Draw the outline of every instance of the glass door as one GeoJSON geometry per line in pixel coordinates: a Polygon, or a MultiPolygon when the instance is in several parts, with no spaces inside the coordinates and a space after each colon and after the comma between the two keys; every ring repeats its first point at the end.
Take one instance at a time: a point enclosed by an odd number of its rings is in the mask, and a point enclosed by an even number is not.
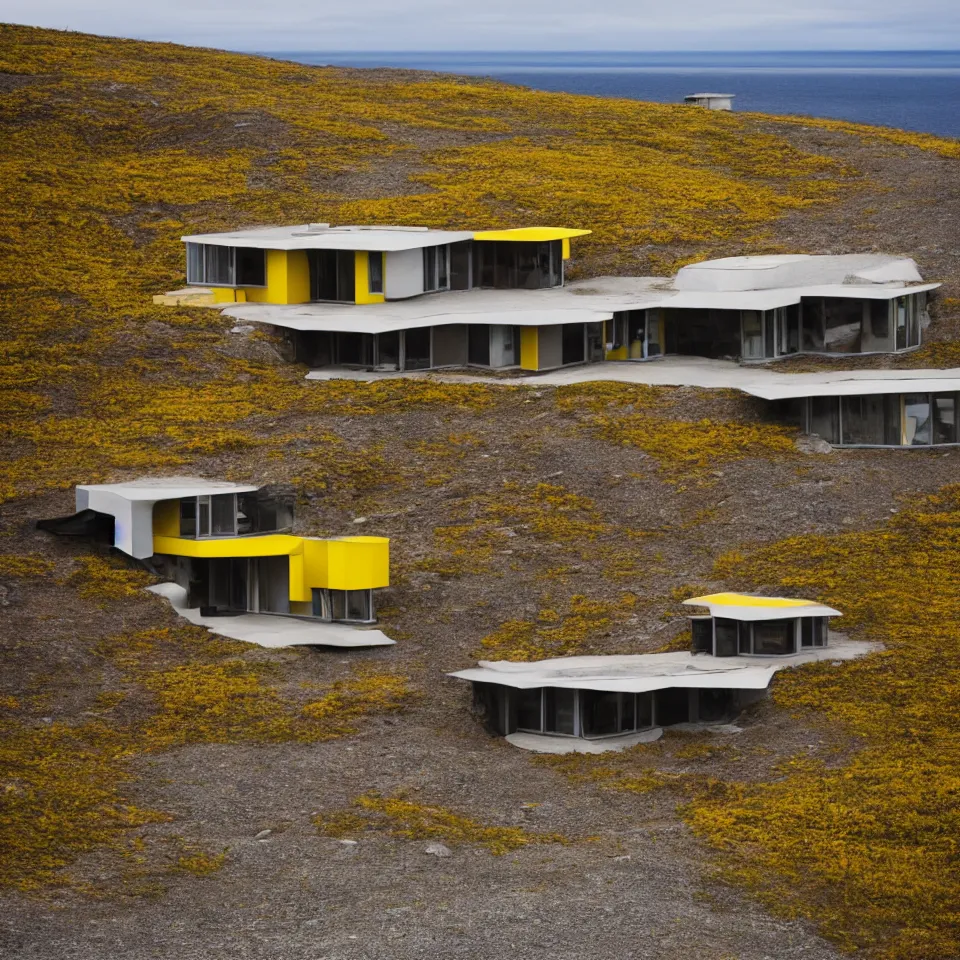
{"type": "Polygon", "coordinates": [[[764,359],[764,332],[763,311],[741,311],[741,325],[742,355],[744,359],[764,359]]]}

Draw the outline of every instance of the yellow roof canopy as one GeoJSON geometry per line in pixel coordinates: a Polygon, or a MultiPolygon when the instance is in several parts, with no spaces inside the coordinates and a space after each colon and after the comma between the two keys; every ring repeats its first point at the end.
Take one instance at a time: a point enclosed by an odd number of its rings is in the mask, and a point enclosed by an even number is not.
{"type": "Polygon", "coordinates": [[[814,606],[818,605],[813,601],[798,599],[758,596],[728,592],[692,598],[684,601],[685,604],[711,606],[740,606],[777,608],[807,606],[814,606]]]}
{"type": "Polygon", "coordinates": [[[542,242],[568,239],[591,234],[591,230],[550,227],[525,227],[509,229],[481,231],[474,233],[474,239],[480,241],[515,241],[542,242]]]}
{"type": "Polygon", "coordinates": [[[746,621],[790,619],[800,617],[831,616],[842,616],[841,612],[818,602],[802,599],[758,596],[731,592],[696,597],[683,601],[684,605],[703,606],[709,607],[711,616],[746,621]]]}

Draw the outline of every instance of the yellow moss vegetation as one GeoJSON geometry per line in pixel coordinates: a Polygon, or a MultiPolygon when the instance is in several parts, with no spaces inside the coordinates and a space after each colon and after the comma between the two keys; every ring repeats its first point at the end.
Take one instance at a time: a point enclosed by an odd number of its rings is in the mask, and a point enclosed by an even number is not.
{"type": "Polygon", "coordinates": [[[771,458],[792,452],[796,431],[774,424],[710,420],[688,421],[671,415],[674,391],[670,389],[607,383],[591,383],[558,388],[557,403],[562,410],[591,412],[585,424],[603,439],[618,445],[636,447],[655,460],[669,478],[699,477],[713,465],[749,457],[771,458]]]}
{"type": "MultiPolygon", "coordinates": [[[[22,712],[14,697],[1,704],[10,712],[0,720],[0,884],[29,890],[70,881],[65,869],[80,855],[103,846],[119,849],[129,842],[131,828],[169,819],[163,812],[139,809],[126,796],[134,779],[129,762],[142,754],[195,744],[251,742],[318,742],[356,733],[365,717],[402,709],[413,697],[406,676],[363,668],[324,689],[319,697],[286,683],[279,667],[260,660],[250,646],[219,638],[200,628],[156,629],[114,636],[101,641],[95,652],[121,671],[125,689],[100,695],[94,705],[98,713],[107,713],[120,705],[138,707],[127,724],[97,720],[73,727],[59,722],[44,726],[22,712]]],[[[184,854],[176,867],[203,876],[218,870],[224,858],[193,850],[184,854]]]]}
{"type": "Polygon", "coordinates": [[[166,819],[164,815],[132,806],[123,795],[123,786],[131,780],[127,764],[129,754],[123,739],[101,725],[89,724],[74,728],[57,722],[40,728],[6,717],[0,725],[0,842],[0,884],[28,890],[65,882],[62,869],[82,854],[102,846],[118,846],[130,828],[166,819]]]}
{"type": "Polygon", "coordinates": [[[38,555],[24,555],[2,554],[0,558],[0,578],[32,579],[42,577],[52,573],[54,566],[52,562],[38,555]]]}
{"type": "Polygon", "coordinates": [[[369,793],[356,798],[349,807],[317,815],[313,821],[322,835],[336,838],[355,837],[366,831],[382,831],[399,838],[413,840],[437,840],[452,846],[468,845],[485,848],[494,855],[501,855],[534,844],[565,844],[569,842],[563,835],[532,832],[520,827],[491,826],[441,807],[419,804],[401,796],[385,796],[375,793],[369,793]]]}
{"type": "Polygon", "coordinates": [[[93,555],[77,557],[78,568],[69,576],[68,581],[76,587],[79,596],[96,601],[114,601],[138,595],[145,587],[155,581],[156,577],[143,570],[128,567],[122,561],[93,555]]]}
{"type": "Polygon", "coordinates": [[[960,486],[950,486],[935,496],[912,503],[881,529],[865,533],[796,537],[745,556],[731,556],[719,564],[716,574],[743,585],[768,585],[792,594],[815,596],[845,612],[839,629],[886,644],[886,651],[844,664],[821,664],[780,675],[773,691],[777,704],[838,725],[863,745],[849,762],[830,768],[801,757],[784,765],[777,782],[738,786],[713,798],[694,801],[686,815],[696,831],[727,852],[731,875],[743,881],[774,908],[816,920],[827,934],[847,948],[863,948],[888,960],[947,960],[960,954],[960,722],[956,708],[960,691],[960,639],[956,616],[960,605],[960,486]]]}
{"type": "Polygon", "coordinates": [[[633,593],[624,593],[615,601],[592,599],[583,595],[575,595],[570,598],[564,611],[548,608],[541,610],[536,620],[508,620],[481,641],[481,658],[489,660],[531,661],[560,656],[578,655],[585,652],[590,641],[609,631],[616,624],[635,612],[638,600],[633,593]]]}

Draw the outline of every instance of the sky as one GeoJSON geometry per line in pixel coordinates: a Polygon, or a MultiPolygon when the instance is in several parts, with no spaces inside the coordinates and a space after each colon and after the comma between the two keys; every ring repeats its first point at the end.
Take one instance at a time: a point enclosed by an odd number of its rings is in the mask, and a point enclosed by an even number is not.
{"type": "Polygon", "coordinates": [[[271,51],[444,50],[642,51],[715,50],[960,50],[960,2],[956,0],[734,0],[685,0],[681,4],[652,0],[493,0],[453,3],[442,0],[233,0],[168,0],[138,4],[127,0],[0,0],[0,21],[151,40],[161,40],[239,50],[271,51]]]}

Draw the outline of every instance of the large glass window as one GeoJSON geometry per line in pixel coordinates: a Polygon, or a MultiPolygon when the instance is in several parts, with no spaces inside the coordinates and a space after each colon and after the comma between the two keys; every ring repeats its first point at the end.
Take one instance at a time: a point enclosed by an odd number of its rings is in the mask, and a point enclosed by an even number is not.
{"type": "Polygon", "coordinates": [[[194,538],[197,534],[197,499],[193,497],[181,499],[180,504],[180,536],[194,538]]]}
{"type": "Polygon", "coordinates": [[[824,352],[824,301],[819,298],[804,298],[802,302],[802,329],[801,344],[803,352],[824,352]]]}
{"type": "Polygon", "coordinates": [[[482,241],[474,244],[473,284],[501,289],[536,289],[561,285],[563,280],[562,246],[560,240],[542,243],[506,241],[482,241]]]}
{"type": "Polygon", "coordinates": [[[203,244],[187,243],[187,282],[191,284],[201,284],[213,286],[264,286],[266,282],[265,252],[260,249],[203,244]]]}
{"type": "MultiPolygon", "coordinates": [[[[614,735],[622,731],[620,715],[621,697],[620,693],[585,690],[580,692],[582,736],[595,737],[614,735]]],[[[628,694],[630,699],[632,704],[633,694],[628,694]]]]}
{"type": "Polygon", "coordinates": [[[773,359],[776,355],[776,339],[777,331],[782,319],[782,310],[765,311],[764,334],[764,357],[773,359]]]}
{"type": "Polygon", "coordinates": [[[663,352],[663,346],[661,342],[661,326],[662,314],[659,309],[646,310],[646,349],[645,354],[647,357],[660,356],[663,352]]]}
{"type": "Polygon", "coordinates": [[[780,324],[779,353],[783,355],[795,354],[799,349],[801,304],[794,304],[781,309],[782,318],[780,324]]]}
{"type": "Polygon", "coordinates": [[[198,496],[197,531],[197,537],[206,537],[210,535],[210,496],[198,496]]]}
{"type": "Polygon", "coordinates": [[[356,255],[354,251],[331,250],[308,250],[307,255],[310,277],[311,301],[356,302],[356,255]]]}
{"type": "Polygon", "coordinates": [[[516,691],[517,717],[517,725],[518,729],[540,732],[542,731],[542,688],[535,688],[516,691]]]}
{"type": "Polygon", "coordinates": [[[897,395],[869,395],[841,397],[842,439],[844,444],[857,445],[898,445],[900,441],[900,420],[899,401],[897,395]]]}
{"type": "Polygon", "coordinates": [[[822,301],[824,314],[824,351],[831,353],[857,353],[861,351],[861,327],[863,319],[863,301],[844,298],[827,298],[822,301]]]}
{"type": "Polygon", "coordinates": [[[204,258],[205,270],[205,283],[213,285],[233,286],[235,277],[233,267],[232,248],[222,246],[206,245],[204,258]]]}
{"type": "Polygon", "coordinates": [[[667,726],[675,724],[688,722],[690,718],[690,691],[685,688],[670,688],[657,691],[655,695],[656,699],[656,721],[659,726],[667,726]]]}
{"type": "Polygon", "coordinates": [[[823,617],[800,617],[801,627],[801,646],[805,648],[826,646],[828,635],[828,619],[823,617]]]}
{"type": "Polygon", "coordinates": [[[930,445],[932,437],[932,422],[930,394],[906,394],[904,398],[904,441],[906,445],[930,445]]]}
{"type": "Polygon", "coordinates": [[[490,366],[490,326],[482,324],[468,324],[468,363],[472,365],[490,366]]]}
{"type": "Polygon", "coordinates": [[[736,656],[739,650],[738,629],[737,621],[725,618],[714,618],[715,638],[715,655],[719,657],[728,656],[736,656]]]}
{"type": "Polygon", "coordinates": [[[864,351],[885,352],[892,351],[897,347],[891,317],[892,309],[890,300],[874,300],[867,301],[869,318],[868,329],[864,331],[864,340],[863,347],[864,351]]]}
{"type": "Polygon", "coordinates": [[[838,444],[840,440],[839,417],[839,399],[835,397],[812,397],[810,403],[809,432],[817,435],[829,443],[838,444]]]}
{"type": "Polygon", "coordinates": [[[653,712],[653,693],[637,693],[635,701],[635,710],[636,714],[635,725],[636,729],[645,729],[651,727],[654,721],[653,712]]]}
{"type": "Polygon", "coordinates": [[[918,346],[920,342],[920,325],[921,313],[920,308],[919,295],[910,295],[908,299],[907,342],[908,347],[918,346]]]}
{"type": "Polygon", "coordinates": [[[265,251],[252,248],[236,248],[235,253],[236,286],[266,286],[266,274],[265,251]]]}
{"type": "Polygon", "coordinates": [[[933,407],[933,444],[957,443],[956,395],[951,393],[934,394],[932,399],[933,407]]]}
{"type": "Polygon", "coordinates": [[[377,335],[377,368],[383,370],[400,370],[400,331],[391,331],[377,335]]]}
{"type": "Polygon", "coordinates": [[[894,309],[896,321],[896,347],[898,350],[907,348],[908,342],[908,297],[898,297],[894,303],[894,309]]]}
{"type": "Polygon", "coordinates": [[[571,689],[547,687],[544,691],[544,728],[546,732],[570,735],[575,735],[576,691],[571,689]]]}
{"type": "Polygon", "coordinates": [[[469,240],[455,243],[450,245],[450,289],[455,290],[467,290],[474,286],[472,263],[472,241],[469,240]]]}
{"type": "Polygon", "coordinates": [[[763,316],[762,311],[741,311],[742,346],[743,359],[762,359],[764,355],[763,316]]]}
{"type": "Polygon", "coordinates": [[[431,365],[431,330],[428,326],[406,330],[404,337],[405,352],[404,359],[404,369],[409,370],[428,369],[431,365]]]}
{"type": "Polygon", "coordinates": [[[753,643],[753,653],[760,655],[783,655],[795,652],[795,619],[758,621],[752,623],[753,643]]]}
{"type": "Polygon", "coordinates": [[[585,329],[582,323],[562,324],[562,354],[561,361],[563,365],[583,362],[585,358],[585,329]]]}
{"type": "Polygon", "coordinates": [[[329,597],[330,619],[336,621],[369,623],[375,620],[373,597],[373,590],[328,590],[329,597]]]}
{"type": "Polygon", "coordinates": [[[424,291],[428,292],[449,289],[449,267],[450,245],[440,245],[423,248],[424,284],[424,291]]]}
{"type": "Polygon", "coordinates": [[[703,653],[712,654],[713,646],[713,623],[711,617],[700,617],[696,618],[690,618],[692,638],[692,649],[693,653],[703,653]]]}
{"type": "Polygon", "coordinates": [[[236,494],[221,494],[211,496],[212,535],[216,536],[236,534],[236,523],[237,509],[236,494]]]}
{"type": "Polygon", "coordinates": [[[383,252],[368,252],[368,289],[371,294],[383,294],[383,252]]]}
{"type": "Polygon", "coordinates": [[[340,332],[335,335],[336,362],[346,365],[367,366],[372,366],[375,342],[373,334],[340,332]]]}

